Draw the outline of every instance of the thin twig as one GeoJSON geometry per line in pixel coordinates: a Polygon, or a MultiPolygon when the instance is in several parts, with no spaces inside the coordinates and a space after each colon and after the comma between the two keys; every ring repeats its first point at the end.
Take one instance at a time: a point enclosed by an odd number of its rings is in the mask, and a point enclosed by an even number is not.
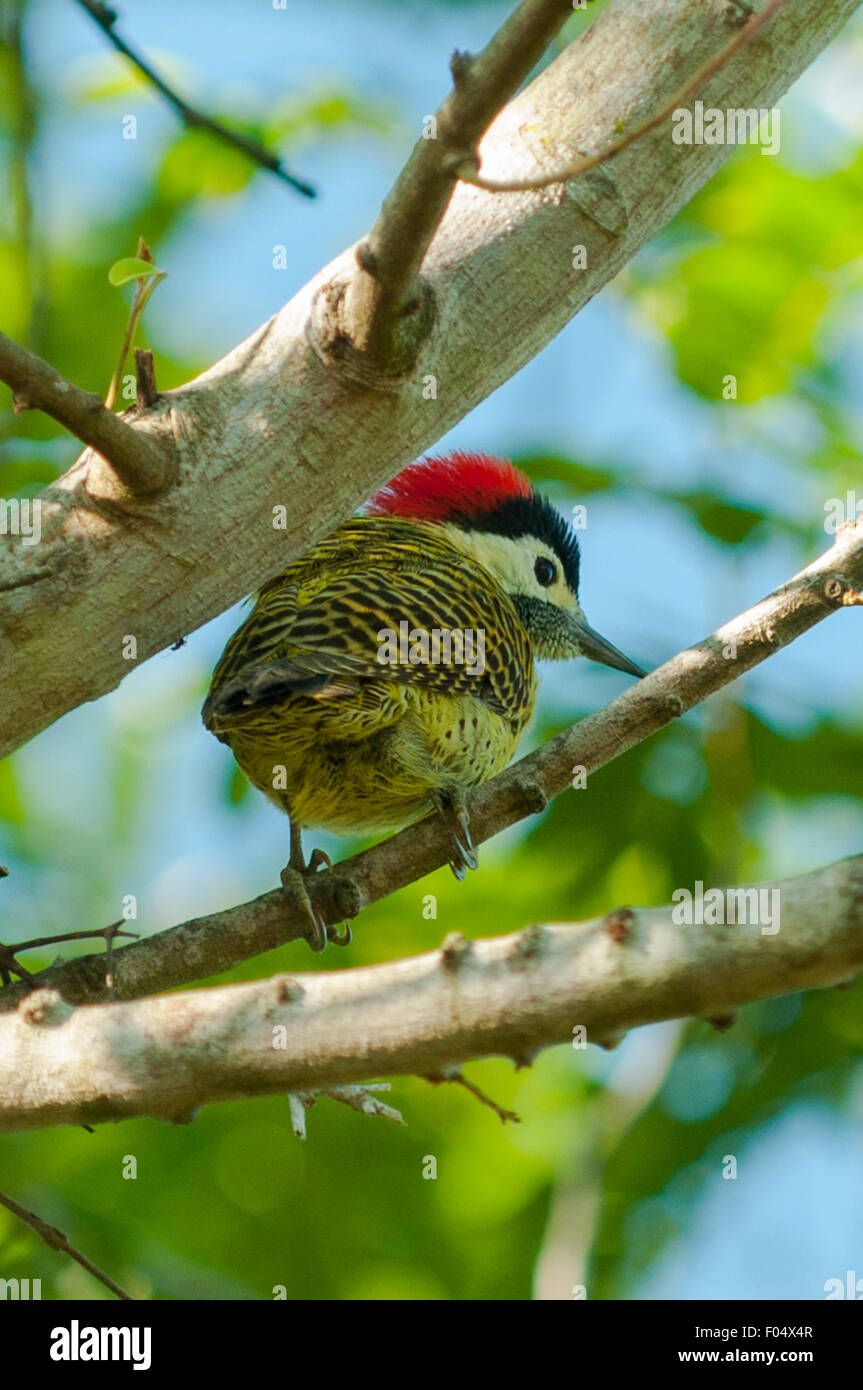
{"type": "Polygon", "coordinates": [[[28,989],[35,988],[33,982],[35,978],[16,958],[16,954],[20,947],[10,948],[0,942],[0,982],[4,987],[10,983],[12,974],[17,975],[28,989]]]}
{"type": "MultiPolygon", "coordinates": [[[[154,267],[153,277],[141,276],[136,281],[132,303],[121,347],[119,358],[105,398],[105,408],[112,409],[119,391],[128,354],[144,309],[155,288],[165,277],[165,272],[156,272],[154,267]]],[[[139,238],[136,254],[137,259],[153,263],[152,252],[143,238],[139,238]]]]}
{"type": "Polygon", "coordinates": [[[108,461],[124,484],[137,496],[154,496],[170,485],[177,470],[173,452],[162,446],[153,436],[133,427],[105,406],[99,396],[83,391],[37,355],[0,332],[0,378],[13,390],[13,403],[16,410],[36,408],[55,419],[84,444],[93,448],[108,461]]]}
{"type": "Polygon", "coordinates": [[[327,1097],[346,1105],[367,1116],[383,1118],[398,1125],[404,1125],[405,1121],[399,1111],[378,1100],[372,1093],[390,1090],[390,1082],[352,1084],[309,1090],[290,1092],[289,1099],[292,1126],[295,1136],[302,1141],[307,1138],[306,1114],[321,1097],[327,1097]]]}
{"type": "Polygon", "coordinates": [[[77,0],[102,30],[116,50],[129,59],[150,84],[162,95],[188,127],[205,130],[224,143],[240,151],[261,167],[274,174],[304,196],[310,198],[316,197],[316,189],[290,172],[281,160],[256,140],[233,131],[208,115],[193,107],[171,88],[169,84],[116,33],[114,26],[118,17],[117,13],[97,0],[77,0]]]}
{"type": "Polygon", "coordinates": [[[34,1213],[21,1206],[0,1190],[0,1203],[27,1225],[53,1250],[67,1254],[119,1299],[126,1301],[135,1301],[132,1295],[127,1292],[75,1247],[69,1241],[65,1234],[44,1221],[34,1213]]]}
{"type": "MultiPolygon", "coordinates": [[[[121,929],[124,918],[103,929],[84,930],[36,938],[18,943],[12,949],[0,942],[0,983],[5,985],[10,983],[12,973],[17,974],[28,989],[34,988],[35,976],[17,961],[18,952],[76,940],[91,939],[95,936],[103,936],[106,943],[106,963],[105,978],[107,997],[114,998],[113,959],[113,942],[116,936],[138,939],[139,933],[121,929]]],[[[0,878],[9,872],[0,868],[0,878]]]]}
{"type": "Polygon", "coordinates": [[[489,192],[511,192],[539,190],[555,184],[563,184],[607,161],[658,126],[687,100],[741,48],[786,4],[788,0],[771,0],[760,13],[753,12],[734,36],[718,53],[704,63],[688,81],[666,102],[648,118],[622,135],[603,149],[592,154],[580,157],[565,168],[550,175],[544,174],[510,180],[497,180],[482,176],[471,161],[459,165],[455,172],[458,178],[489,192]]]}
{"type": "Polygon", "coordinates": [[[134,354],[137,384],[136,391],[136,404],[139,410],[147,409],[154,404],[158,396],[156,381],[154,358],[152,350],[136,348],[134,354]]]}
{"type": "Polygon", "coordinates": [[[125,930],[117,930],[124,918],[120,921],[102,929],[83,930],[48,936],[44,936],[16,944],[15,951],[34,949],[46,946],[78,940],[91,939],[96,936],[104,936],[107,941],[109,937],[123,936],[138,939],[141,934],[125,930]]]}
{"type": "MultiPolygon", "coordinates": [[[[11,983],[11,973],[8,967],[3,960],[3,952],[9,948],[0,947],[0,986],[5,986],[11,983]]],[[[9,872],[4,866],[0,866],[0,879],[7,877],[9,872]]]]}
{"type": "Polygon", "coordinates": [[[437,1085],[448,1083],[460,1085],[476,1098],[480,1103],[494,1111],[502,1123],[521,1123],[521,1117],[514,1111],[502,1107],[476,1085],[465,1077],[460,1070],[451,1073],[436,1075],[430,1074],[425,1078],[430,1084],[437,1085]]]}

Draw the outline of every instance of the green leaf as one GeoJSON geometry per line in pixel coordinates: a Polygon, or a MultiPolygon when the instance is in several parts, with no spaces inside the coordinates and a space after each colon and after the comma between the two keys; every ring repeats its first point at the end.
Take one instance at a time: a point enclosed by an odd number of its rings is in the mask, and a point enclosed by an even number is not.
{"type": "Polygon", "coordinates": [[[611,468],[599,467],[563,455],[534,453],[529,455],[516,454],[514,461],[534,484],[543,485],[552,482],[560,482],[576,492],[583,493],[612,490],[618,480],[611,468]]]}
{"type": "Polygon", "coordinates": [[[643,311],[669,339],[680,379],[706,400],[721,401],[726,375],[737,377],[737,400],[751,402],[787,390],[790,384],[817,366],[834,319],[858,274],[863,247],[859,208],[863,161],[815,178],[765,160],[754,150],[740,153],[697,196],[648,255],[632,267],[623,285],[639,299],[643,311]]]}
{"type": "MultiPolygon", "coordinates": [[[[187,203],[190,199],[232,196],[245,189],[259,168],[255,161],[243,152],[226,144],[206,130],[192,129],[183,132],[168,151],[158,177],[158,194],[172,202],[181,199],[187,203]]],[[[240,126],[232,120],[231,127],[260,140],[260,131],[240,126]]]]}
{"type": "Polygon", "coordinates": [[[165,274],[159,268],[150,262],[134,257],[127,257],[117,260],[110,268],[108,274],[109,282],[115,286],[121,286],[135,279],[145,278],[155,274],[165,274]]]}
{"type": "Polygon", "coordinates": [[[398,119],[398,112],[390,103],[367,99],[357,92],[344,88],[332,89],[320,89],[284,99],[276,108],[264,132],[268,143],[286,142],[293,145],[306,138],[319,138],[345,132],[366,130],[378,134],[386,134],[394,128],[398,119]]]}
{"type": "Polygon", "coordinates": [[[737,545],[745,541],[756,528],[767,520],[767,514],[763,509],[751,506],[732,498],[718,496],[708,492],[695,491],[690,493],[680,492],[671,494],[675,501],[689,512],[697,522],[702,531],[730,545],[737,545]]]}

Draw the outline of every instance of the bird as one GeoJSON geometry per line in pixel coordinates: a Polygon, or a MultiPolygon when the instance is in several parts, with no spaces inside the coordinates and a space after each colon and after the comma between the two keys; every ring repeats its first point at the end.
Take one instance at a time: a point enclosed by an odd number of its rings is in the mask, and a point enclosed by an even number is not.
{"type": "Polygon", "coordinates": [[[580,548],[575,528],[509,459],[458,450],[413,461],[375,494],[363,508],[260,588],[252,612],[230,639],[215,669],[201,716],[207,729],[228,746],[248,780],[290,817],[290,859],[282,873],[282,886],[300,902],[313,950],[351,939],[323,921],[309,899],[307,877],[333,862],[320,848],[304,861],[302,829],[316,826],[342,835],[396,830],[432,813],[444,817],[452,840],[450,865],[458,879],[478,864],[467,808],[469,793],[508,765],[534,712],[538,686],[536,661],[585,657],[640,678],[647,673],[588,625],[579,602],[580,548]]]}

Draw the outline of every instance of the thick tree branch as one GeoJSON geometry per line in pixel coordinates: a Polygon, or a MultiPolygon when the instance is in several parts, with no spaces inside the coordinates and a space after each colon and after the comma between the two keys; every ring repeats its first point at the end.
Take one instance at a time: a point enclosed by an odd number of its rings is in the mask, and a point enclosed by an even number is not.
{"type": "MultiPolygon", "coordinates": [[[[863,602],[863,521],[844,526],[824,554],[781,587],[698,644],[682,652],[612,701],[606,708],[573,725],[478,790],[469,801],[474,843],[480,844],[503,829],[544,808],[548,800],[571,787],[575,768],[593,773],[777,651],[836,610],[863,602]]],[[[226,971],[242,960],[272,949],[303,934],[303,913],[292,909],[282,890],[274,890],[238,907],[185,923],[114,952],[113,964],[116,998],[131,998],[171,988],[226,971]]],[[[440,818],[433,816],[338,864],[309,885],[311,899],[327,921],[337,922],[447,863],[452,847],[440,818]]],[[[82,1003],[105,998],[105,959],[92,955],[47,969],[34,978],[37,983],[59,989],[68,1001],[82,1003]]],[[[0,1011],[14,1007],[26,987],[15,983],[0,991],[0,1011]]]]}
{"type": "MultiPolygon", "coordinates": [[[[729,145],[675,145],[663,131],[648,132],[612,162],[565,187],[496,196],[459,184],[422,264],[422,275],[434,298],[435,319],[413,371],[400,382],[364,377],[339,352],[338,307],[359,268],[349,249],[254,335],[192,384],[163,394],[139,426],[176,440],[182,483],[149,508],[104,507],[116,497],[116,480],[100,458],[87,454],[42,497],[42,543],[0,534],[0,653],[4,679],[1,756],[68,710],[115,687],[129,670],[123,638],[135,634],[139,662],[189,633],[300,554],[529,360],[677,211],[733,151],[729,145]],[[289,509],[290,535],[272,525],[275,505],[289,509]],[[586,247],[587,269],[573,269],[574,245],[586,247]]],[[[579,147],[606,148],[622,120],[628,128],[649,114],[728,39],[731,9],[726,0],[613,0],[585,36],[570,46],[502,112],[482,141],[482,169],[519,178],[560,168],[579,147]]],[[[858,0],[789,0],[768,28],[706,83],[706,102],[745,108],[770,106],[858,6],[858,0]]]]}
{"type": "Polygon", "coordinates": [[[224,143],[238,150],[261,167],[274,174],[304,196],[310,198],[316,197],[316,191],[309,184],[290,173],[281,160],[257,141],[232,130],[189,104],[115,32],[114,26],[118,17],[117,13],[99,0],[78,0],[79,5],[91,16],[117,51],[130,60],[151,85],[160,93],[188,127],[205,130],[224,143]]]}
{"type": "Polygon", "coordinates": [[[0,1017],[0,1055],[10,1060],[0,1079],[0,1132],[149,1115],[185,1123],[201,1104],[283,1092],[305,1091],[397,1074],[445,1077],[470,1059],[501,1055],[527,1065],[540,1049],[584,1035],[593,1042],[612,1047],[632,1027],[692,1015],[721,1017],[743,1003],[788,992],[846,982],[863,969],[863,854],[818,871],[766,886],[769,924],[735,908],[735,921],[719,925],[678,925],[671,907],[623,909],[578,925],[533,926],[513,936],[469,942],[450,941],[439,951],[395,963],[174,994],[128,1003],[74,1008],[49,989],[30,994],[14,1013],[0,1017]]]}
{"type": "Polygon", "coordinates": [[[107,408],[96,394],[83,391],[32,352],[0,333],[0,377],[12,390],[15,410],[37,408],[59,422],[83,443],[96,450],[110,465],[128,491],[137,497],[152,497],[164,490],[175,479],[176,467],[173,448],[163,439],[143,431],[138,424],[134,426],[107,408]]]}

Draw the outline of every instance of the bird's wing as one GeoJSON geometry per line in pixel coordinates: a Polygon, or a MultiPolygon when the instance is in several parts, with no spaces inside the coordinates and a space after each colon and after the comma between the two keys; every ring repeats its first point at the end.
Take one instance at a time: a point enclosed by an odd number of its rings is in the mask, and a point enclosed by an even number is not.
{"type": "MultiPolygon", "coordinates": [[[[336,700],[406,684],[452,694],[475,694],[507,718],[519,719],[530,700],[534,669],[527,636],[510,601],[487,572],[441,541],[437,553],[418,561],[415,541],[410,568],[391,569],[373,562],[366,568],[307,584],[295,565],[263,590],[251,615],[230,641],[216,669],[202,717],[209,728],[297,696],[317,700],[336,700]],[[429,658],[411,661],[411,633],[429,634],[429,658]],[[434,631],[448,633],[453,644],[447,661],[446,638],[433,639],[434,631]],[[459,650],[457,632],[464,644],[459,650]]],[[[414,638],[413,649],[422,658],[423,651],[414,638]]]]}

